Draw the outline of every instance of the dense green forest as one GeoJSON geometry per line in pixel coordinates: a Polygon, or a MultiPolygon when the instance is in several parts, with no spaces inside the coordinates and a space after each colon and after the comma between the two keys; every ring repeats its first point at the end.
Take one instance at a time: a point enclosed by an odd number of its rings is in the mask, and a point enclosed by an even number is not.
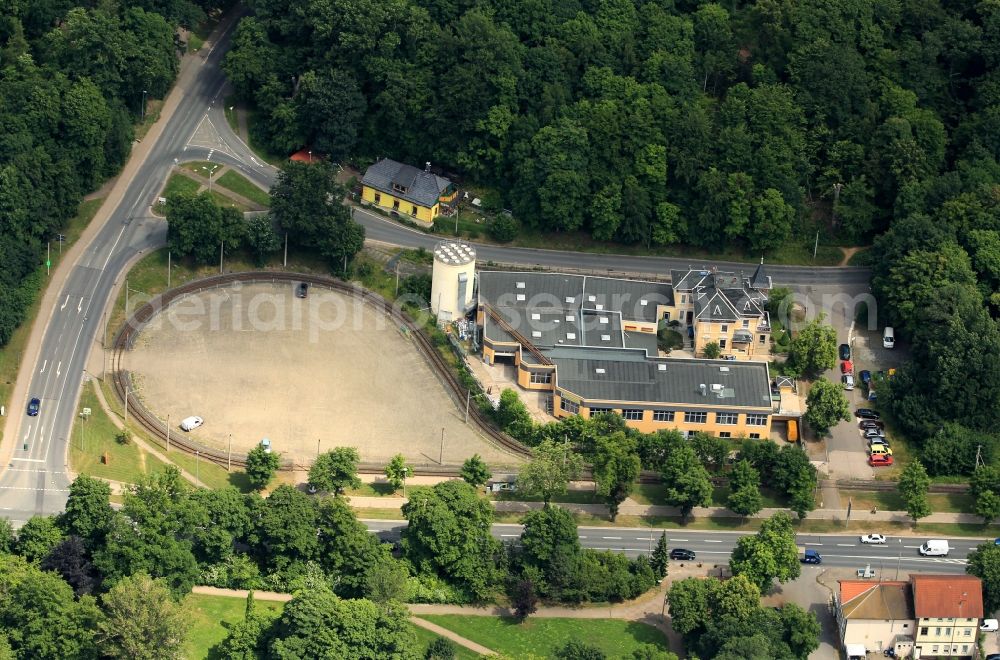
{"type": "Polygon", "coordinates": [[[5,345],[38,291],[47,244],[74,214],[82,197],[119,170],[129,155],[133,137],[133,124],[140,116],[144,89],[149,99],[165,96],[178,70],[179,43],[175,39],[176,25],[194,25],[219,4],[218,0],[123,0],[114,4],[92,0],[14,0],[0,3],[0,237],[0,344],[5,345]]]}
{"type": "Polygon", "coordinates": [[[388,156],[419,164],[429,161],[501,190],[503,201],[524,223],[546,230],[585,230],[600,240],[713,247],[737,242],[759,252],[774,248],[821,217],[841,241],[865,241],[920,202],[916,189],[943,176],[973,184],[968,169],[981,170],[979,182],[992,181],[998,147],[995,69],[1000,50],[1000,4],[993,2],[774,0],[723,3],[611,0],[368,0],[250,0],[255,15],[242,21],[226,66],[238,95],[259,109],[258,134],[273,150],[287,152],[308,145],[337,159],[388,156]]]}

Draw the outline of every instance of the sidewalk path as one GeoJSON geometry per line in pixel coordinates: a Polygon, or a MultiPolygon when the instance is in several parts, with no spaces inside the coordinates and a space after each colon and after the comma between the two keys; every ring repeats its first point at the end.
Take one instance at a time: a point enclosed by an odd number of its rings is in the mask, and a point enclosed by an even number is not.
{"type": "Polygon", "coordinates": [[[461,636],[454,632],[446,628],[420,618],[411,616],[409,620],[412,624],[418,626],[450,640],[474,652],[484,656],[491,656],[496,654],[496,652],[473,641],[461,636]]]}
{"type": "MultiPolygon", "coordinates": [[[[620,507],[618,515],[644,517],[680,517],[680,509],[671,506],[639,504],[627,499],[620,507]]],[[[849,519],[853,522],[913,522],[905,511],[879,510],[875,512],[854,508],[849,519]]],[[[351,505],[357,508],[384,509],[399,509],[407,500],[400,497],[374,497],[352,496],[348,498],[351,505]]],[[[933,523],[982,524],[982,517],[971,513],[940,512],[920,519],[920,524],[933,523]]],[[[571,512],[607,518],[608,508],[601,504],[552,503],[571,512]]],[[[504,501],[491,501],[497,512],[525,512],[543,508],[542,502],[504,501]]],[[[806,515],[807,520],[846,521],[848,509],[814,509],[806,515]]],[[[695,518],[740,518],[743,517],[723,507],[695,508],[692,514],[695,518]]],[[[789,513],[789,509],[777,508],[765,508],[751,518],[767,519],[779,512],[789,513]]]]}

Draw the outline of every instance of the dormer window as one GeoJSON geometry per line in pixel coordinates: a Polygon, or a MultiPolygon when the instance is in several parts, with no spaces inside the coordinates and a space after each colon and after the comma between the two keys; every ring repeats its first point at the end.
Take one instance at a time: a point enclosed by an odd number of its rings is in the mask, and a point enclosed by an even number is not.
{"type": "Polygon", "coordinates": [[[403,194],[407,194],[407,188],[397,183],[393,183],[392,186],[393,191],[403,194]]]}

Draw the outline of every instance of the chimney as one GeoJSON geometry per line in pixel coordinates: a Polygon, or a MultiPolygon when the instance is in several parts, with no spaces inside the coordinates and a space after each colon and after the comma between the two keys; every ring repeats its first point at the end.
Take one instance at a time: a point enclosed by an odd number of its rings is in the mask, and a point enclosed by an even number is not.
{"type": "Polygon", "coordinates": [[[430,171],[431,165],[430,161],[427,161],[425,164],[425,172],[429,173],[430,171]]]}

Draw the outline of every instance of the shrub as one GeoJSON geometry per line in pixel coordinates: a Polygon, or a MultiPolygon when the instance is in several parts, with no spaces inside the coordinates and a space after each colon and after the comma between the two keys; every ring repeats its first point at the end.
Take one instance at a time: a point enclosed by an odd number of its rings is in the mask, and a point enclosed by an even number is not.
{"type": "Polygon", "coordinates": [[[502,215],[489,224],[489,234],[496,241],[504,243],[512,241],[517,236],[519,228],[518,222],[512,216],[502,215]]]}

